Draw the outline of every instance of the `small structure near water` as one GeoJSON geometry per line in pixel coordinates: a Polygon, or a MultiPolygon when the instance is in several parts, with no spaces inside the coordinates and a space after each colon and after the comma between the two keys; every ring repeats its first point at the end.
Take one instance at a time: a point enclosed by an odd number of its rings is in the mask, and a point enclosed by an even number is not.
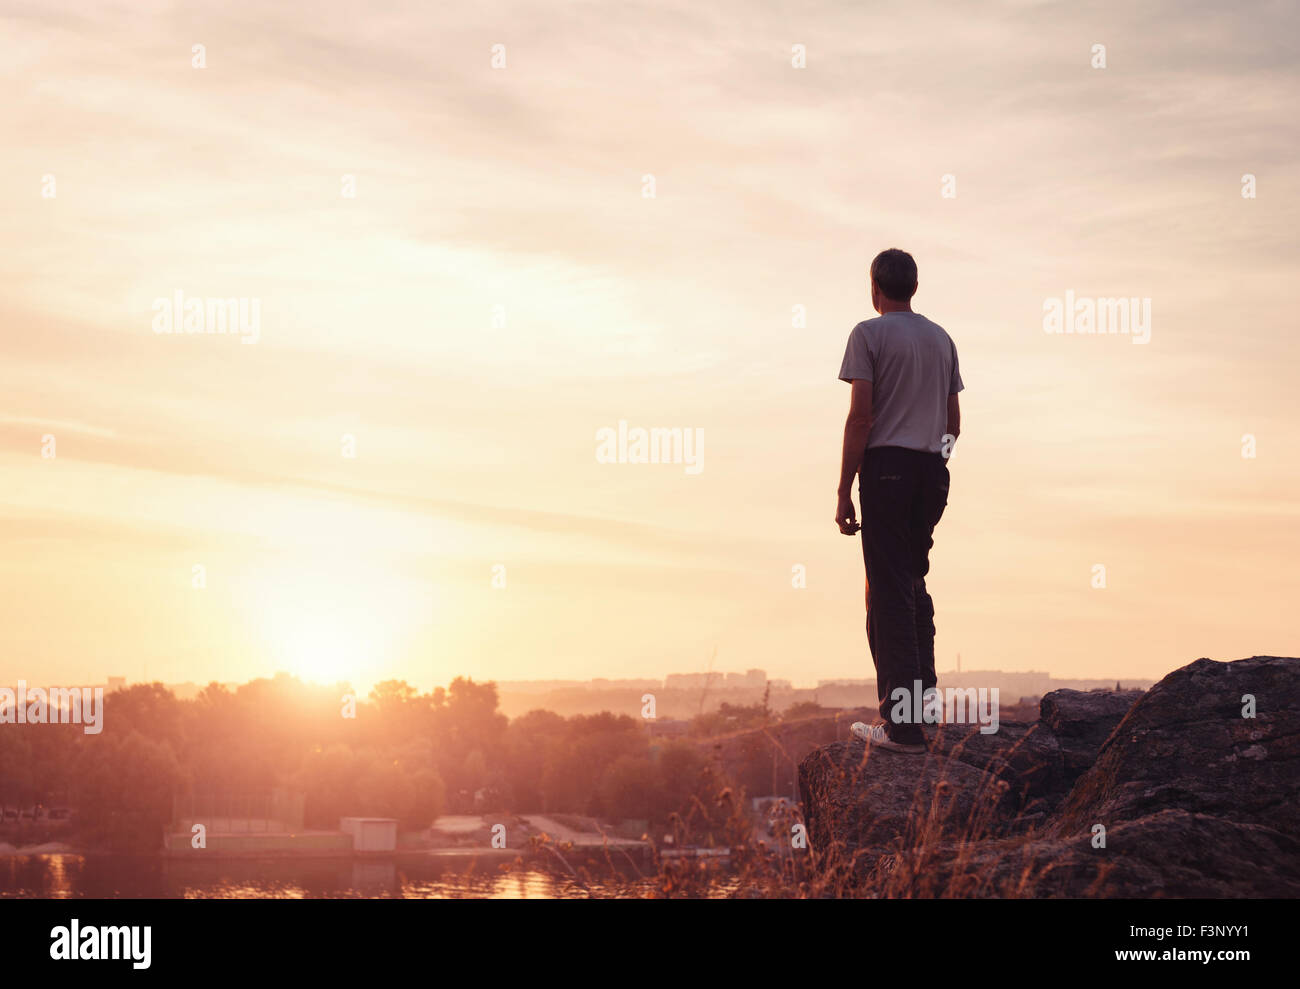
{"type": "Polygon", "coordinates": [[[349,817],[340,818],[340,831],[351,835],[353,839],[353,851],[357,853],[393,853],[397,846],[397,818],[349,817]]]}

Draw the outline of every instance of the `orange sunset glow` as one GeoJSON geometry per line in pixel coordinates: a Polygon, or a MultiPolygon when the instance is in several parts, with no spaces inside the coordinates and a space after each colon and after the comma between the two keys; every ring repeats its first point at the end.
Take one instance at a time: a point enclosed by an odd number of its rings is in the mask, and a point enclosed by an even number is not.
{"type": "Polygon", "coordinates": [[[396,5],[359,21],[352,5],[227,4],[196,10],[145,1],[116,8],[11,4],[4,9],[4,192],[0,441],[0,592],[11,608],[0,651],[0,682],[244,681],[283,670],[320,683],[404,680],[425,690],[452,680],[636,677],[705,669],[760,669],[795,682],[874,675],[863,632],[861,550],[831,523],[848,387],[835,379],[850,329],[872,314],[866,265],[889,245],[911,251],[921,272],[914,308],[948,329],[961,353],[963,428],[932,559],[939,665],[1151,681],[1193,659],[1296,654],[1300,461],[1294,369],[1300,361],[1291,285],[1297,262],[1296,70],[1269,40],[1295,34],[1294,11],[1252,21],[1210,7],[1182,22],[1152,8],[998,5],[992,13],[959,2],[890,13],[857,6],[627,5],[592,18],[592,3],[513,7],[396,5]],[[1150,300],[1149,336],[1044,332],[1045,311],[1065,295],[1150,300]],[[602,462],[599,434],[620,424],[699,435],[698,464],[602,462]],[[244,300],[222,332],[186,332],[183,303],[167,333],[154,322],[176,299],[244,300]],[[1089,65],[1094,43],[1108,45],[1105,70],[1089,65]]]}

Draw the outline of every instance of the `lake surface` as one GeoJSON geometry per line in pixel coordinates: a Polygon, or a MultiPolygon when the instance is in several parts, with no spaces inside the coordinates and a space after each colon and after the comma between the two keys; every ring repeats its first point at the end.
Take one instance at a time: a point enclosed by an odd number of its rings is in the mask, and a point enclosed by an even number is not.
{"type": "Polygon", "coordinates": [[[70,853],[0,856],[0,897],[91,898],[514,898],[543,899],[642,895],[654,886],[630,867],[621,870],[599,860],[573,866],[579,879],[510,860],[456,856],[398,860],[291,859],[193,861],[150,856],[101,856],[70,853]]]}

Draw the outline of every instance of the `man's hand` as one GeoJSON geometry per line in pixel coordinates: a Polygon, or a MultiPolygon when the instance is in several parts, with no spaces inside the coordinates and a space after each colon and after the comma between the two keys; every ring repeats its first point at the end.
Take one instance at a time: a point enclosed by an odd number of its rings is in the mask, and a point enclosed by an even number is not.
{"type": "Polygon", "coordinates": [[[855,535],[862,527],[857,523],[855,508],[852,498],[851,493],[839,493],[837,497],[836,522],[841,533],[850,536],[855,535]]]}
{"type": "Polygon", "coordinates": [[[840,477],[837,488],[838,500],[836,514],[836,521],[842,534],[853,535],[861,528],[857,523],[851,493],[853,481],[859,472],[869,440],[872,426],[873,386],[871,381],[863,379],[853,379],[850,410],[845,424],[840,477]]]}

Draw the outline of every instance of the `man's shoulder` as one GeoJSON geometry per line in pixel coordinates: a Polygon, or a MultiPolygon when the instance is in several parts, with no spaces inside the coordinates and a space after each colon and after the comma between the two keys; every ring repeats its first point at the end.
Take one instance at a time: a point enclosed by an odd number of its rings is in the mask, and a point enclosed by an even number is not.
{"type": "Polygon", "coordinates": [[[920,313],[914,313],[923,323],[934,330],[947,335],[946,331],[944,327],[928,316],[920,313]]]}
{"type": "Polygon", "coordinates": [[[900,329],[915,329],[918,323],[936,333],[948,336],[947,331],[939,324],[923,314],[914,312],[890,312],[860,321],[854,328],[854,332],[863,332],[867,333],[884,330],[896,327],[900,329]]]}
{"type": "Polygon", "coordinates": [[[892,312],[859,321],[853,329],[851,334],[873,336],[891,330],[916,330],[918,322],[930,332],[953,343],[952,338],[943,326],[921,313],[911,312],[903,313],[892,312]]]}
{"type": "Polygon", "coordinates": [[[877,315],[877,316],[862,320],[854,326],[852,333],[858,335],[862,335],[869,334],[884,327],[885,325],[886,316],[877,315]]]}
{"type": "Polygon", "coordinates": [[[933,334],[955,347],[955,343],[950,335],[943,326],[926,316],[921,316],[921,318],[930,329],[933,334]]]}

